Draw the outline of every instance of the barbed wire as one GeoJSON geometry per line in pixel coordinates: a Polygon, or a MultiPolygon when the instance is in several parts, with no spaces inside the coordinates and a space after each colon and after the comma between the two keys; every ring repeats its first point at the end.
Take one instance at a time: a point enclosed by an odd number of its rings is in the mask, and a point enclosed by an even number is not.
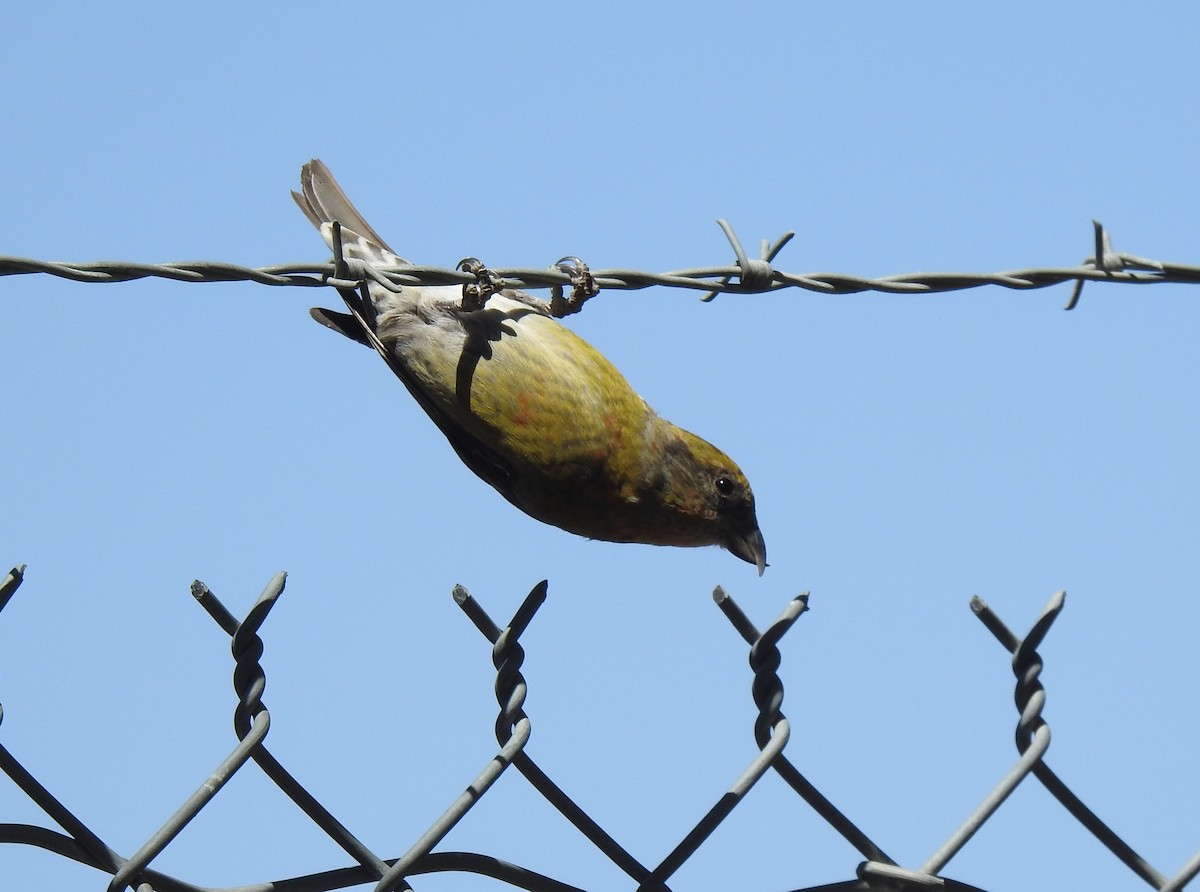
{"type": "MultiPolygon", "coordinates": [[[[1076,267],[1022,269],[992,273],[916,272],[874,278],[826,272],[791,273],[776,269],[771,263],[793,236],[789,231],[770,245],[764,239],[759,258],[748,258],[731,226],[725,220],[718,220],[735,253],[735,264],[656,273],[615,268],[591,272],[600,289],[638,290],[656,286],[704,291],[703,301],[722,293],[753,294],[796,288],[826,294],[851,294],[871,291],[895,294],[930,294],[970,289],[991,285],[1020,290],[1040,289],[1073,282],[1075,286],[1064,309],[1076,308],[1084,281],[1098,281],[1122,284],[1200,284],[1200,266],[1163,262],[1113,250],[1109,234],[1099,222],[1094,220],[1095,252],[1076,267]]],[[[274,286],[323,287],[354,287],[369,279],[396,286],[415,285],[476,285],[480,277],[472,271],[415,265],[367,268],[365,264],[330,261],[325,263],[285,264],[253,268],[211,260],[156,264],[121,261],[79,263],[50,261],[0,255],[0,276],[44,274],[79,282],[100,283],[124,282],[153,277],[185,282],[251,282],[274,286]]],[[[546,269],[497,267],[486,272],[500,278],[500,288],[559,289],[574,282],[570,273],[556,266],[546,269]]]]}
{"type": "MultiPolygon", "coordinates": [[[[806,892],[895,892],[933,888],[971,892],[983,890],[942,876],[942,871],[1030,774],[1129,869],[1159,892],[1177,892],[1200,873],[1200,851],[1169,879],[1152,866],[1095,815],[1044,762],[1051,735],[1043,711],[1046,698],[1038,649],[1065,605],[1065,592],[1055,593],[1023,639],[1011,631],[979,597],[971,599],[972,611],[1009,653],[1016,684],[1018,760],[942,845],[919,868],[900,865],[829,801],[783,753],[792,729],[783,711],[780,641],[807,609],[808,594],[793,598],[766,630],[759,631],[727,592],[718,587],[713,594],[717,605],[749,647],[752,696],[758,712],[752,732],[760,751],[704,816],[655,867],[645,866],[580,808],[526,753],[532,723],[524,708],[527,685],[520,669],[525,655],[519,639],[547,597],[548,583],[537,584],[502,629],[464,587],[455,586],[452,599],[492,646],[498,713],[494,728],[500,751],[399,859],[380,858],[318,802],[265,748],[271,715],[262,698],[265,688],[260,629],[283,594],[286,578],[281,572],[272,579],[240,622],[205,584],[197,581],[191,587],[196,601],[233,640],[236,746],[166,823],[128,859],[115,852],[32,776],[8,750],[0,744],[0,769],[65,832],[28,824],[0,823],[0,844],[32,845],[113,875],[108,892],[137,888],[138,892],[216,892],[152,869],[152,863],[246,763],[252,761],[356,863],[317,873],[225,889],[221,892],[319,892],[372,882],[376,892],[412,889],[411,878],[434,872],[471,872],[535,892],[583,892],[578,887],[519,865],[477,852],[434,851],[505,770],[513,768],[644,892],[670,892],[668,881],[770,770],[796,792],[863,857],[850,881],[808,888],[806,892]]],[[[0,581],[0,611],[5,607],[23,581],[25,566],[19,565],[0,581]]]]}

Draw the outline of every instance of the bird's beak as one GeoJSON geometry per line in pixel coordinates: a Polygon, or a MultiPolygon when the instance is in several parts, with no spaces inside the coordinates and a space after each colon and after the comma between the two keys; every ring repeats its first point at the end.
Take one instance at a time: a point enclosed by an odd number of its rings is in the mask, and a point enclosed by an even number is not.
{"type": "Polygon", "coordinates": [[[732,554],[749,563],[755,564],[761,577],[767,565],[766,560],[765,542],[760,530],[755,525],[749,533],[731,532],[723,544],[732,554]]]}

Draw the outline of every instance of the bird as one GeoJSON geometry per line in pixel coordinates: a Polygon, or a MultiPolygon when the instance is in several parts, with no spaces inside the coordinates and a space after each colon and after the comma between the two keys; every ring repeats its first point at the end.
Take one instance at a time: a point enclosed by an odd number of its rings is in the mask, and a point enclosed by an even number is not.
{"type": "MultiPolygon", "coordinates": [[[[549,304],[517,289],[502,288],[471,299],[460,285],[387,285],[368,277],[365,289],[339,288],[349,313],[313,307],[314,320],[358,343],[375,349],[442,433],[467,467],[526,515],[579,536],[612,542],[691,547],[718,545],[764,572],[766,551],[749,482],[736,463],[716,446],[658,416],[604,355],[552,315],[549,304]]],[[[324,163],[314,159],[301,167],[301,190],[291,195],[336,255],[372,267],[406,265],[353,206],[324,163]]]]}

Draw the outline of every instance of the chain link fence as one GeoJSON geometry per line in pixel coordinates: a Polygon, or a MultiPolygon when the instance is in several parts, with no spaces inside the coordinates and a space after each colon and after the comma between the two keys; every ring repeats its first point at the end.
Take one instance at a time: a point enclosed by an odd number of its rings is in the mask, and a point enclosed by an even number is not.
{"type": "MultiPolygon", "coordinates": [[[[1171,876],[1145,860],[1068,788],[1045,760],[1051,730],[1042,713],[1047,694],[1040,680],[1043,664],[1038,649],[1065,606],[1065,593],[1056,593],[1024,636],[1014,633],[982,599],[972,598],[971,609],[1011,657],[1018,717],[1015,739],[1018,758],[961,824],[921,865],[901,865],[820,791],[784,753],[792,729],[783,710],[780,642],[807,609],[808,595],[795,597],[768,627],[760,631],[722,588],[714,590],[714,602],[748,646],[752,698],[758,713],[752,731],[760,751],[708,811],[656,865],[644,864],[592,818],[524,751],[533,727],[524,707],[528,687],[520,670],[525,656],[520,638],[547,597],[547,582],[537,584],[502,628],[462,586],[454,588],[453,600],[491,646],[498,714],[495,723],[497,753],[400,857],[383,857],[370,849],[307,790],[266,747],[271,715],[263,700],[266,678],[261,662],[265,647],[259,631],[284,592],[285,574],[273,578],[241,621],[199,580],[191,588],[197,603],[231,638],[237,743],[178,810],[129,857],[117,853],[32,775],[10,751],[0,744],[0,767],[60,830],[26,824],[0,824],[0,843],[36,846],[110,874],[109,892],[198,892],[202,887],[155,870],[151,864],[247,762],[252,762],[355,862],[318,873],[229,888],[224,892],[320,892],[371,883],[376,892],[413,889],[410,880],[423,874],[464,872],[484,875],[531,892],[579,892],[575,886],[483,852],[434,851],[504,772],[513,769],[642,891],[667,892],[671,877],[750,793],[762,777],[772,771],[862,856],[851,881],[809,888],[808,892],[926,889],[971,890],[975,887],[940,876],[944,869],[1021,783],[1031,776],[1132,872],[1160,892],[1183,889],[1200,871],[1200,851],[1171,876]]],[[[24,566],[17,566],[0,583],[0,611],[22,583],[24,566]]]]}

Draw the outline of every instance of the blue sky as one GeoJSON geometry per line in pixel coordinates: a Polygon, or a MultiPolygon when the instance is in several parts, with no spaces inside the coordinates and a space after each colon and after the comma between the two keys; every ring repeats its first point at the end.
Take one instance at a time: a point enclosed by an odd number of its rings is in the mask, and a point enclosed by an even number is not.
{"type": "MultiPolygon", "coordinates": [[[[468,472],[379,360],[310,322],[308,307],[338,305],[335,292],[157,281],[101,286],[30,276],[0,279],[0,396],[6,409],[0,563],[29,565],[27,581],[0,617],[0,741],[119,853],[132,854],[234,745],[228,640],[187,592],[199,577],[240,617],[276,571],[289,571],[288,589],[263,628],[271,751],[380,856],[400,856],[495,753],[490,648],[449,597],[460,582],[503,624],[535,582],[550,579],[549,598],[525,635],[531,756],[637,858],[657,864],[755,756],[746,648],[709,598],[722,583],[762,628],[801,590],[813,606],[782,642],[790,759],[895,859],[919,867],[1016,761],[1010,660],[967,608],[976,593],[1022,634],[1055,590],[1068,590],[1066,607],[1043,647],[1052,766],[1093,809],[1168,876],[1200,845],[1196,754],[1197,382],[1200,295],[1193,286],[1087,286],[1079,309],[1063,312],[1070,286],[1030,292],[984,289],[939,296],[772,294],[699,301],[686,291],[605,292],[568,324],[609,356],[657,411],[733,454],[754,485],[771,564],[764,578],[725,552],[586,542],[523,516],[468,472]]],[[[795,229],[779,268],[864,275],[1071,266],[1091,252],[1091,219],[1105,222],[1119,251],[1198,263],[1194,7],[1093,3],[515,4],[204,4],[26,4],[4,11],[0,73],[8,100],[0,252],[51,260],[222,260],[253,265],[325,260],[328,252],[289,198],[304,160],[325,159],[368,219],[407,258],[446,267],[471,254],[495,266],[545,266],[570,253],[599,268],[667,270],[729,262],[716,217],[730,219],[748,248],[795,229]]],[[[246,884],[343,866],[349,861],[250,765],[153,865],[201,886],[246,884]]],[[[674,890],[792,889],[850,879],[861,858],[771,774],[672,880],[674,890]]],[[[1029,779],[943,873],[989,890],[1144,887],[1029,779]]],[[[634,887],[510,772],[439,848],[483,852],[592,890],[634,887]]],[[[100,889],[106,877],[39,850],[2,846],[0,870],[14,888],[100,889]]],[[[0,822],[47,823],[12,784],[1,781],[0,822]]],[[[495,889],[489,879],[443,875],[417,879],[416,889],[495,889]]]]}

